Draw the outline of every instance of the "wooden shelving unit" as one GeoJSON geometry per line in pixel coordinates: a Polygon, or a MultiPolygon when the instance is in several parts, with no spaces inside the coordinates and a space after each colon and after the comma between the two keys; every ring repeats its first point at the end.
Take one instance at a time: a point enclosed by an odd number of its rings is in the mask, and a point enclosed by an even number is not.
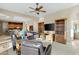
{"type": "Polygon", "coordinates": [[[64,38],[65,32],[65,20],[63,19],[59,20],[56,20],[55,23],[56,24],[55,27],[55,39],[57,42],[65,44],[66,42],[64,38]]]}

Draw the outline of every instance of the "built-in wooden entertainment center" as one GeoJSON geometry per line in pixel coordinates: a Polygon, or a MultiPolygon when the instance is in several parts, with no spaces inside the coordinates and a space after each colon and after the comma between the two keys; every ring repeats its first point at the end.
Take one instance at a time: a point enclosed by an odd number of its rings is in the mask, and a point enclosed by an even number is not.
{"type": "Polygon", "coordinates": [[[65,44],[66,43],[65,36],[65,19],[59,19],[61,20],[56,20],[55,23],[55,41],[61,43],[65,44]]]}
{"type": "MultiPolygon", "coordinates": [[[[52,33],[53,41],[54,41],[65,44],[66,43],[65,36],[65,19],[59,19],[55,21],[56,22],[52,24],[54,24],[54,28],[53,26],[54,30],[50,30],[50,31],[54,32],[53,31],[56,33],[52,33]]],[[[45,28],[44,24],[45,26],[44,22],[40,22],[42,23],[38,23],[38,31],[40,36],[41,33],[45,34],[47,34],[43,32],[46,30],[45,29],[45,28]]],[[[48,32],[49,32],[49,30],[47,31],[48,32]]],[[[49,27],[50,27],[50,26],[49,25],[49,27]]],[[[47,33],[48,34],[50,33],[47,33]]]]}

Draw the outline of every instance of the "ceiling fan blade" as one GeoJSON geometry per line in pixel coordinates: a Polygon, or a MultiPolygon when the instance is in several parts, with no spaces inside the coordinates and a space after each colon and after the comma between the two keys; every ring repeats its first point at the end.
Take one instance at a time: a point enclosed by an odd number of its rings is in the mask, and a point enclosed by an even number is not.
{"type": "Polygon", "coordinates": [[[43,11],[41,12],[45,12],[47,11],[43,11]]]}
{"type": "Polygon", "coordinates": [[[41,12],[45,12],[47,11],[41,10],[38,11],[41,12]]]}
{"type": "Polygon", "coordinates": [[[43,8],[43,6],[41,6],[38,8],[39,10],[43,8]]]}
{"type": "Polygon", "coordinates": [[[34,8],[30,7],[28,8],[35,10],[34,8]]]}

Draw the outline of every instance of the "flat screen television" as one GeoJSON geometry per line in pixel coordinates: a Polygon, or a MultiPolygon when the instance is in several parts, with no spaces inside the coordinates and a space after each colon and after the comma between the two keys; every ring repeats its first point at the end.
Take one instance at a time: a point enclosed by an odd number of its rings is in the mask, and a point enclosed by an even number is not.
{"type": "Polygon", "coordinates": [[[54,31],[54,29],[55,25],[52,23],[50,24],[45,24],[45,31],[54,31]]]}

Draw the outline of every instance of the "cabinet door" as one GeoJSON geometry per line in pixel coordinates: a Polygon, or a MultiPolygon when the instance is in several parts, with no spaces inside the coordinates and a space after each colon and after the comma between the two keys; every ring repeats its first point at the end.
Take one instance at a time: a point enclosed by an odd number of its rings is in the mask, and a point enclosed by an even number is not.
{"type": "Polygon", "coordinates": [[[56,35],[55,36],[56,42],[62,43],[65,44],[66,42],[65,41],[67,40],[64,39],[64,35],[58,35],[60,34],[56,35]]]}

